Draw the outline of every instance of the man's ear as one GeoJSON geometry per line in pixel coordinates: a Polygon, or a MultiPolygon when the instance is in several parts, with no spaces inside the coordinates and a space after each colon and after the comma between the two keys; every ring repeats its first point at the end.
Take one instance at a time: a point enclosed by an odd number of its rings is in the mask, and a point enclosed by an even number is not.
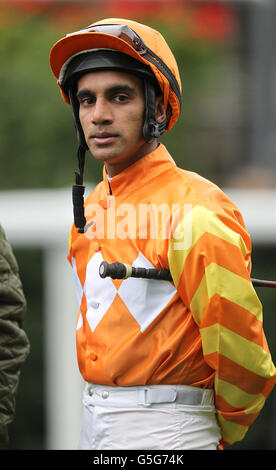
{"type": "Polygon", "coordinates": [[[159,95],[156,99],[155,106],[155,118],[158,123],[159,123],[163,122],[166,118],[166,112],[163,100],[163,95],[159,95]]]}

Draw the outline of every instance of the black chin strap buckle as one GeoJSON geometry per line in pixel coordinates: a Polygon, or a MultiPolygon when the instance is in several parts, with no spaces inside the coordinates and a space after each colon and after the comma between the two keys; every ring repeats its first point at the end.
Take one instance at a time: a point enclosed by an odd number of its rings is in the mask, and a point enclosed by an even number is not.
{"type": "Polygon", "coordinates": [[[158,138],[160,136],[160,132],[159,125],[155,120],[151,119],[149,121],[149,126],[151,130],[151,136],[155,138],[158,138]]]}

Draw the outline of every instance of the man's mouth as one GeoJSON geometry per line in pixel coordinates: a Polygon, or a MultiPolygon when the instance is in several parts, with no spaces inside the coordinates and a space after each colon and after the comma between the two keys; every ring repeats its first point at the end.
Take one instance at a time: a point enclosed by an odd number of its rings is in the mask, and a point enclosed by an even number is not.
{"type": "Polygon", "coordinates": [[[118,134],[116,134],[105,132],[98,132],[90,136],[90,138],[95,144],[100,145],[106,145],[111,144],[118,138],[118,134]]]}

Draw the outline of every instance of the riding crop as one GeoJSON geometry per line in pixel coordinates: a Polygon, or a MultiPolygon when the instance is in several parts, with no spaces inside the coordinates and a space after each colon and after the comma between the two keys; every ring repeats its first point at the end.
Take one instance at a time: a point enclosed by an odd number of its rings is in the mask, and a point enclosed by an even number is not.
{"type": "MultiPolygon", "coordinates": [[[[170,271],[166,269],[161,269],[138,267],[134,267],[130,265],[118,262],[112,263],[110,264],[104,261],[100,264],[99,273],[101,278],[111,277],[113,279],[126,279],[130,277],[139,278],[160,280],[171,281],[173,280],[170,271]]],[[[253,278],[251,279],[253,286],[260,287],[265,287],[276,288],[276,281],[255,279],[253,278]]]]}

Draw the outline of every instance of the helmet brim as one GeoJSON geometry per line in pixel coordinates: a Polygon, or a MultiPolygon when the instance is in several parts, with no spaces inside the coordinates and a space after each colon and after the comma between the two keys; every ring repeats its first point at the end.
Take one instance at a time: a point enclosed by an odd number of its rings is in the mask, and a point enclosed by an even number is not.
{"type": "Polygon", "coordinates": [[[119,51],[128,55],[152,68],[154,72],[156,72],[156,68],[143,59],[141,55],[123,39],[103,33],[85,33],[73,34],[58,41],[52,48],[50,52],[50,65],[54,75],[59,81],[60,72],[64,64],[74,55],[82,51],[97,49],[111,49],[119,51]]]}

